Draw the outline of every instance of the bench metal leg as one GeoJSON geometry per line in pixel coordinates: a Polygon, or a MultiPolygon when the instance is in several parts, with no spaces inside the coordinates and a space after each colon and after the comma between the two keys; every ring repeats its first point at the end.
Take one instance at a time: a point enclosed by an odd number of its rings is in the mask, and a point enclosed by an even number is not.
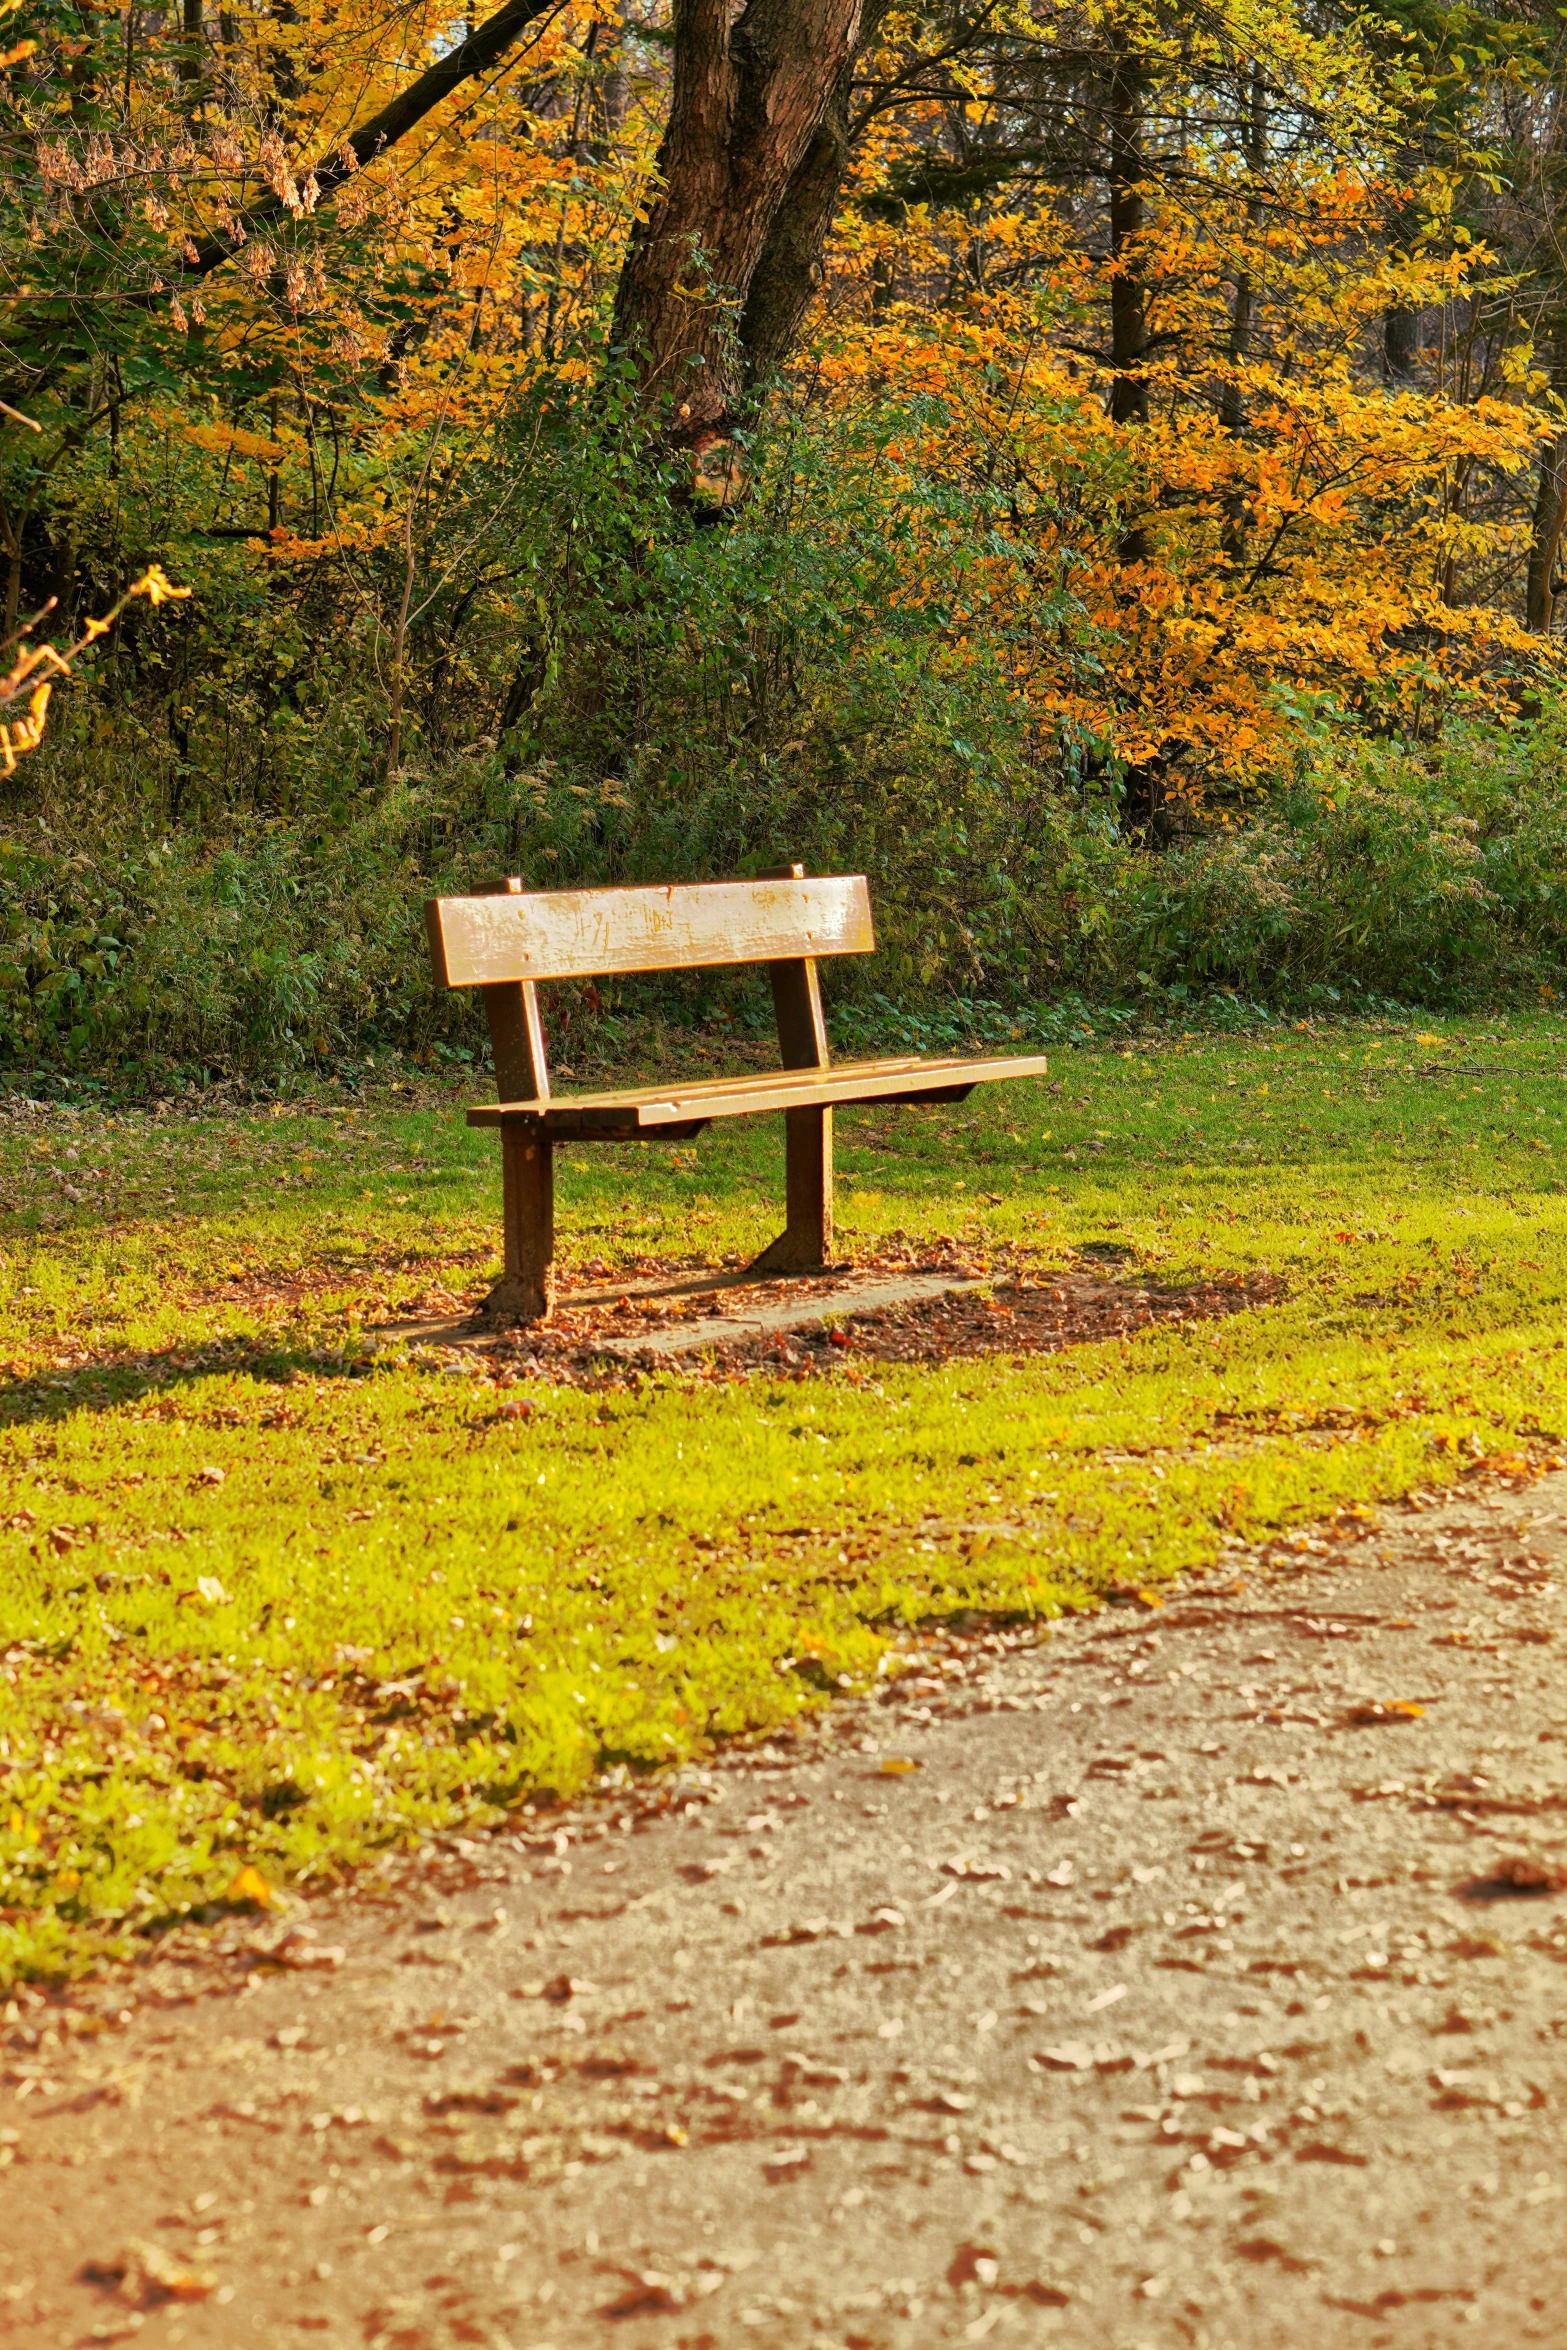
{"type": "Polygon", "coordinates": [[[755,1261],[750,1269],[759,1272],[805,1272],[823,1269],[831,1258],[833,1239],[833,1111],[831,1107],[804,1107],[786,1111],[786,1230],[755,1261]]]}
{"type": "Polygon", "coordinates": [[[501,1129],[503,1185],[504,1272],[480,1310],[479,1319],[486,1324],[503,1326],[545,1322],[552,1317],[555,1290],[554,1265],[553,1141],[549,1135],[505,1126],[501,1129]]]}

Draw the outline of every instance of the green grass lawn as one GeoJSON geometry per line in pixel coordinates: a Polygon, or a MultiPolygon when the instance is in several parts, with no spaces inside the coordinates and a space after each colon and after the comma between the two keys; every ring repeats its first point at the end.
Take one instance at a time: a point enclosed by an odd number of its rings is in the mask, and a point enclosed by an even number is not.
{"type": "MultiPolygon", "coordinates": [[[[602,1391],[477,1376],[442,1351],[372,1343],[366,1325],[473,1288],[497,1263],[498,1151],[464,1127],[456,1098],[116,1113],[19,1107],[0,1137],[0,1977],[67,1969],[223,1898],[246,1865],[272,1882],[333,1876],[421,1826],[494,1817],[535,1791],[694,1753],[715,1737],[764,1731],[895,1664],[899,1628],[965,1608],[1044,1616],[1108,1586],[1200,1567],[1236,1537],[1453,1479],[1477,1456],[1550,1455],[1567,1429],[1561,1025],[1522,1018],[1062,1050],[1049,1080],[983,1092],[960,1109],[840,1112],[841,1222],[848,1247],[894,1232],[1032,1249],[1045,1266],[1106,1238],[1134,1249],[1142,1280],[1268,1269],[1286,1285],[1275,1306],[1050,1357],[903,1368],[717,1382],[702,1367],[602,1391]]],[[[755,1251],[781,1223],[781,1120],[713,1127],[693,1146],[564,1151],[559,1183],[563,1261],[579,1270],[755,1251]]]]}

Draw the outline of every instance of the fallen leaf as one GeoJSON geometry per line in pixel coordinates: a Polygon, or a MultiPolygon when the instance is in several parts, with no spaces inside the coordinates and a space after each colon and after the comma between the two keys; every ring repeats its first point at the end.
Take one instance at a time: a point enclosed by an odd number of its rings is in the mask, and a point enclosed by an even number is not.
{"type": "Polygon", "coordinates": [[[82,2271],[85,2281],[115,2285],[120,2298],[142,2308],[154,2308],[168,2301],[195,2302],[209,2298],[219,2280],[211,2272],[187,2266],[161,2246],[149,2241],[132,2239],[114,2259],[105,2262],[89,2261],[82,2271]]]}
{"type": "Polygon", "coordinates": [[[335,1971],[345,1963],[346,1953],[344,1946],[323,1946],[310,1941],[302,1941],[291,1935],[272,1953],[274,1961],[296,1971],[335,1971]]]}
{"type": "Polygon", "coordinates": [[[668,2279],[651,2273],[630,2283],[614,2300],[600,2306],[598,2314],[611,2319],[678,2313],[684,2305],[668,2279]]]}
{"type": "Polygon", "coordinates": [[[995,2285],[999,2276],[999,2258],[992,2247],[969,2244],[960,2245],[947,2271],[947,2282],[955,2289],[969,2283],[976,2283],[988,2289],[995,2285]]]}
{"type": "Polygon", "coordinates": [[[1124,1923],[1111,1928],[1089,1946],[1098,1952],[1113,1953],[1125,1948],[1140,1930],[1136,1925],[1124,1923]]]}
{"type": "Polygon", "coordinates": [[[519,2093],[495,2088],[483,2088],[466,2091],[427,2092],[422,2101],[425,2112],[438,2116],[454,2112],[502,2114],[512,2111],[521,2101],[519,2093]]]}
{"type": "Polygon", "coordinates": [[[1109,1605],[1116,1607],[1135,1606],[1145,1610],[1160,1610],[1165,1604],[1162,1596],[1144,1587],[1120,1582],[1110,1585],[1105,1595],[1109,1605]]]}
{"type": "Polygon", "coordinates": [[[1520,1854],[1506,1857],[1497,1863],[1488,1876],[1472,1880],[1459,1890],[1470,1899],[1496,1898],[1508,1895],[1547,1896],[1567,1891],[1567,1867],[1538,1855],[1520,1854]]]}
{"type": "Polygon", "coordinates": [[[1235,2252],[1241,2257],[1257,2262],[1277,2261],[1282,2268],[1292,2273],[1303,2273],[1312,2266],[1308,2260],[1292,2253],[1276,2241],[1266,2237],[1255,2237],[1235,2245],[1235,2252]]]}
{"type": "Polygon", "coordinates": [[[851,1931],[846,1925],[824,1918],[818,1918],[792,1922],[782,1935],[768,1939],[791,1944],[808,1943],[825,1938],[844,1937],[851,1931]]]}
{"type": "Polygon", "coordinates": [[[252,1864],[244,1864],[229,1885],[224,1896],[226,1901],[237,1904],[247,1903],[268,1910],[282,1906],[281,1897],[252,1864]]]}
{"type": "Polygon", "coordinates": [[[1093,2064],[1093,2051],[1082,2043],[1062,2043],[1042,2050],[1038,2058],[1029,2060],[1057,2070],[1085,2070],[1093,2064]]]}

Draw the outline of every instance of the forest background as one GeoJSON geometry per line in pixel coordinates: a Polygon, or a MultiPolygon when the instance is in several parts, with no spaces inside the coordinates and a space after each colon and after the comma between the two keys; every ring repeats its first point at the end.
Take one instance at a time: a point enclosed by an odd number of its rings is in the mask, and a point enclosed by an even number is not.
{"type": "MultiPolygon", "coordinates": [[[[0,1056],[89,1080],[233,1074],[268,1083],[389,1052],[435,1062],[476,1056],[475,1006],[430,991],[417,916],[424,895],[520,871],[532,886],[752,872],[785,856],[871,875],[884,951],[836,1003],[839,1027],[926,1042],[1013,1026],[1044,999],[1190,1014],[1193,997],[1279,1009],[1554,996],[1567,966],[1567,719],[1553,619],[1567,490],[1567,271],[1559,231],[1567,41],[1556,9],[1265,0],[884,4],[884,0],[512,0],[484,19],[371,0],[50,0],[12,16],[0,101],[0,545],[8,637],[65,646],[157,564],[185,594],[137,601],[55,692],[44,740],[0,784],[0,1056]]],[[[643,998],[624,987],[557,991],[552,1015],[567,1054],[610,1049],[643,998]]],[[[741,1032],[765,1012],[746,975],[683,984],[687,1015],[741,1032]]]]}

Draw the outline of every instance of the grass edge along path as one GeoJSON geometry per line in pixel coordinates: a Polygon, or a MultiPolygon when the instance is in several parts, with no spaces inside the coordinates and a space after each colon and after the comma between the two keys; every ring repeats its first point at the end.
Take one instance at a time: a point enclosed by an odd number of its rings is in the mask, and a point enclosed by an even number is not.
{"type": "MultiPolygon", "coordinates": [[[[1281,1304],[1042,1359],[991,1357],[893,1369],[715,1385],[694,1372],[596,1392],[476,1375],[432,1350],[353,1355],[354,1280],[281,1318],[212,1303],[225,1264],[331,1257],[330,1226],[303,1249],[255,1207],[193,1201],[175,1229],[27,1233],[7,1245],[13,1385],[0,1441],[0,1978],[71,1971],[249,1889],[333,1877],[423,1829],[500,1819],[531,1794],[700,1753],[715,1738],[779,1732],[805,1710],[912,1662],[919,1623],[973,1609],[1025,1621],[1210,1564],[1228,1538],[1248,1539],[1457,1478],[1473,1460],[1555,1462],[1567,1421],[1567,1213],[1530,1140],[1488,1135],[1483,1168],[1450,1153],[1432,1165],[1365,1135],[1309,1174],[1276,1164],[1068,1167],[1113,1118],[1113,1068],[1077,1120],[1048,1100],[1049,1134],[975,1119],[963,1162],[986,1173],[991,1225],[1032,1231],[1042,1265],[1113,1226],[1149,1276],[1270,1269],[1287,1285],[1281,1304]],[[56,1344],[85,1320],[116,1347],[162,1341],[159,1372],[49,1385],[36,1317],[48,1310],[56,1344]],[[250,1332],[245,1370],[170,1351],[191,1328],[250,1332]]],[[[886,1122],[872,1167],[883,1221],[951,1216],[954,1178],[928,1183],[904,1130],[886,1122]]],[[[422,1148],[450,1174],[441,1237],[459,1257],[492,1212],[487,1163],[466,1158],[447,1121],[430,1121],[422,1148]]],[[[755,1208],[755,1162],[716,1154],[698,1170],[715,1222],[693,1234],[709,1250],[755,1208]]],[[[1560,1043],[1525,1035],[1508,1075],[1515,1104],[1554,1099],[1560,1043]]],[[[170,1180],[177,1214],[208,1160],[192,1120],[170,1180]]],[[[1194,1080],[1249,1067],[1245,1041],[1211,1049],[1194,1080]]],[[[347,1179],[367,1172],[375,1120],[342,1156],[347,1179]]],[[[1171,1116],[1190,1119],[1178,1069],[1161,1076],[1171,1116]]],[[[666,1248],[686,1226],[676,1200],[660,1232],[666,1248]]]]}

